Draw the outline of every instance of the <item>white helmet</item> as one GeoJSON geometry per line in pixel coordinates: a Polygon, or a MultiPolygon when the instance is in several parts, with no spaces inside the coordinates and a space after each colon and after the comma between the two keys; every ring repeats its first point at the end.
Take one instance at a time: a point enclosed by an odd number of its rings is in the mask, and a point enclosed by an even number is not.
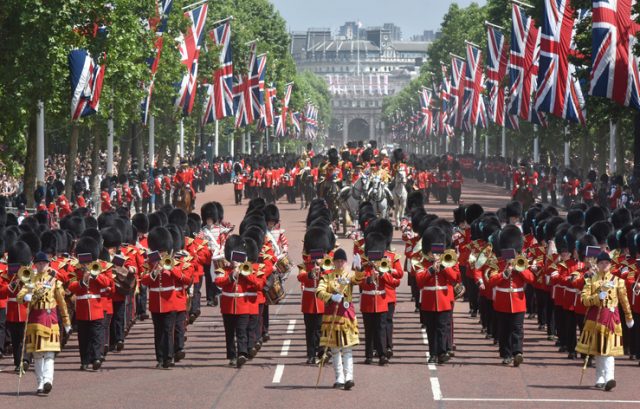
{"type": "Polygon", "coordinates": [[[382,149],[380,152],[380,154],[384,156],[388,156],[388,153],[386,149],[382,149]]]}

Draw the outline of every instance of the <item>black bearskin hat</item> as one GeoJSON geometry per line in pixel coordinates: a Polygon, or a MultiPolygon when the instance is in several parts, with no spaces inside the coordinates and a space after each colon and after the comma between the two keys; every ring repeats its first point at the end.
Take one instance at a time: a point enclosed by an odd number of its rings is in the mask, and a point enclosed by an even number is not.
{"type": "Polygon", "coordinates": [[[364,247],[366,255],[373,251],[377,251],[384,252],[386,249],[386,243],[384,235],[378,232],[373,232],[365,237],[365,245],[364,247]]]}
{"type": "Polygon", "coordinates": [[[169,223],[173,224],[183,229],[186,227],[187,219],[187,215],[185,211],[181,209],[177,208],[176,208],[171,211],[171,212],[168,217],[168,219],[169,223]]]}
{"type": "Polygon", "coordinates": [[[123,239],[122,233],[117,228],[113,227],[108,227],[101,230],[100,233],[102,237],[103,241],[103,247],[107,248],[118,248],[121,246],[123,239]]]}
{"type": "Polygon", "coordinates": [[[332,250],[332,241],[329,236],[326,230],[320,227],[313,227],[308,229],[306,233],[305,232],[303,247],[305,253],[309,254],[311,250],[319,249],[323,250],[325,254],[332,250]]]}
{"type": "Polygon", "coordinates": [[[244,245],[244,241],[241,236],[235,234],[228,237],[225,243],[224,254],[227,261],[231,262],[231,253],[235,251],[236,252],[247,252],[244,245]]]}
{"type": "Polygon", "coordinates": [[[619,230],[626,226],[631,224],[632,220],[632,215],[630,210],[626,208],[617,208],[611,215],[611,222],[613,225],[615,230],[619,230]]]}
{"type": "Polygon", "coordinates": [[[87,253],[91,254],[93,262],[94,261],[98,260],[100,252],[100,246],[98,242],[94,239],[90,237],[82,237],[77,241],[75,249],[76,254],[83,254],[87,253]]]}
{"type": "Polygon", "coordinates": [[[585,217],[585,228],[589,229],[588,228],[595,223],[599,221],[603,221],[607,219],[607,215],[605,210],[598,206],[593,206],[586,210],[585,217]]]}
{"type": "Polygon", "coordinates": [[[409,211],[410,211],[415,208],[420,208],[424,207],[424,196],[422,192],[418,191],[412,191],[407,197],[407,201],[406,206],[409,211]]]}
{"type": "Polygon", "coordinates": [[[465,213],[466,209],[465,206],[461,205],[459,207],[453,210],[453,214],[454,224],[459,225],[466,221],[465,217],[465,213]]]}
{"type": "Polygon", "coordinates": [[[132,224],[136,229],[139,234],[146,234],[149,230],[149,221],[147,215],[143,213],[137,213],[139,214],[135,214],[132,218],[132,224]]]}
{"type": "Polygon", "coordinates": [[[259,261],[260,251],[259,244],[255,242],[252,238],[247,237],[243,239],[246,251],[247,256],[247,260],[250,262],[255,263],[259,261]]]}
{"type": "Polygon", "coordinates": [[[392,223],[388,219],[384,219],[380,218],[372,221],[367,227],[365,233],[365,237],[375,232],[381,234],[384,238],[385,244],[387,249],[389,249],[393,238],[393,233],[394,229],[392,223]]]}
{"type": "Polygon", "coordinates": [[[467,223],[470,224],[484,213],[484,211],[481,205],[473,203],[468,206],[465,211],[465,218],[467,223]]]}
{"type": "Polygon", "coordinates": [[[58,238],[57,234],[52,231],[44,231],[40,237],[41,245],[41,251],[47,254],[58,254],[58,238]]]}
{"type": "Polygon", "coordinates": [[[568,211],[566,219],[569,224],[579,226],[583,225],[585,220],[585,215],[583,211],[579,209],[572,209],[568,211]]]}
{"type": "Polygon", "coordinates": [[[85,229],[85,224],[83,219],[79,217],[72,217],[66,220],[65,226],[65,230],[69,231],[72,235],[75,238],[79,237],[85,229]]]}
{"type": "Polygon", "coordinates": [[[7,264],[19,264],[23,266],[30,264],[32,260],[32,253],[30,248],[28,244],[22,241],[18,241],[10,246],[7,251],[7,264]]]}
{"type": "Polygon", "coordinates": [[[39,235],[33,232],[25,232],[19,236],[18,240],[26,243],[30,247],[32,255],[40,251],[41,247],[41,243],[39,235]]]}
{"type": "Polygon", "coordinates": [[[515,217],[519,219],[522,217],[522,213],[523,209],[521,203],[517,201],[511,201],[513,202],[508,203],[505,208],[506,212],[506,217],[509,218],[515,217]]]}
{"type": "Polygon", "coordinates": [[[514,248],[518,254],[522,251],[523,243],[523,237],[522,233],[518,227],[514,225],[506,225],[501,231],[498,238],[499,248],[502,250],[514,248]]]}
{"type": "Polygon", "coordinates": [[[172,245],[173,243],[172,250],[175,252],[182,250],[184,247],[184,234],[181,228],[174,224],[170,224],[165,227],[170,232],[172,240],[172,245]]]}
{"type": "Polygon", "coordinates": [[[613,233],[613,226],[611,223],[604,221],[598,221],[589,227],[588,233],[595,237],[599,244],[602,244],[606,242],[609,235],[613,233]]]}
{"type": "Polygon", "coordinates": [[[148,246],[151,251],[168,252],[172,250],[173,246],[172,237],[170,232],[166,228],[162,227],[155,227],[149,232],[148,239],[148,246]]]}
{"type": "Polygon", "coordinates": [[[446,239],[445,234],[439,227],[433,226],[427,228],[423,233],[421,242],[422,246],[422,250],[423,254],[427,254],[431,251],[433,244],[438,244],[440,243],[446,246],[446,239]]]}
{"type": "Polygon", "coordinates": [[[207,223],[208,218],[209,219],[213,220],[214,224],[218,220],[218,216],[216,207],[212,202],[208,202],[208,203],[203,204],[201,208],[200,213],[202,220],[203,223],[207,223]]]}
{"type": "Polygon", "coordinates": [[[278,223],[280,220],[280,215],[278,207],[274,204],[268,204],[264,209],[265,218],[267,222],[273,222],[278,223]]]}
{"type": "Polygon", "coordinates": [[[576,248],[578,255],[580,261],[584,261],[586,256],[586,251],[587,247],[592,246],[598,246],[598,241],[594,235],[588,234],[584,234],[580,239],[576,240],[576,248]]]}

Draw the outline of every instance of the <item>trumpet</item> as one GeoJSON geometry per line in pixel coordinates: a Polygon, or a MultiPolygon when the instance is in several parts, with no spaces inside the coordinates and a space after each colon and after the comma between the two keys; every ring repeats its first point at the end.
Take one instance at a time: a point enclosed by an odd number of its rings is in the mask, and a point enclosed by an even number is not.
{"type": "Polygon", "coordinates": [[[320,264],[320,268],[321,266],[322,270],[331,270],[335,268],[333,261],[331,257],[328,256],[321,259],[320,264]]]}
{"type": "Polygon", "coordinates": [[[387,257],[385,257],[375,262],[375,266],[376,270],[380,273],[386,273],[390,271],[391,269],[391,260],[387,257]]]}
{"type": "Polygon", "coordinates": [[[86,272],[84,275],[82,280],[85,286],[89,286],[88,285],[90,279],[94,279],[102,272],[102,268],[99,262],[95,261],[90,263],[83,266],[86,272]]]}
{"type": "Polygon", "coordinates": [[[252,274],[253,270],[253,266],[250,261],[246,261],[244,262],[238,266],[237,270],[239,274],[246,277],[252,274]]]}
{"type": "Polygon", "coordinates": [[[163,270],[171,270],[175,267],[175,263],[174,259],[170,256],[165,256],[160,260],[159,264],[163,270]]]}
{"type": "Polygon", "coordinates": [[[440,260],[442,265],[446,268],[450,268],[454,266],[458,261],[458,256],[454,249],[448,249],[442,255],[440,260]]]}
{"type": "Polygon", "coordinates": [[[528,259],[523,255],[518,255],[512,262],[513,267],[516,271],[521,272],[525,271],[528,268],[529,264],[528,259]]]}

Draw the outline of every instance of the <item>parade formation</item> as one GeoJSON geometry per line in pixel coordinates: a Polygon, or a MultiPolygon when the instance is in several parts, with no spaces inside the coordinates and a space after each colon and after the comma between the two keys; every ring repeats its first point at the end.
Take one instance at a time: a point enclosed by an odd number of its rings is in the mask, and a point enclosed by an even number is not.
{"type": "Polygon", "coordinates": [[[7,16],[0,12],[0,32],[17,44],[30,35],[41,44],[41,27],[52,27],[47,48],[0,53],[0,364],[0,401],[15,396],[31,408],[47,396],[52,406],[141,407],[209,406],[218,407],[309,407],[323,393],[329,406],[344,406],[346,400],[328,390],[349,391],[359,406],[428,407],[578,405],[640,404],[634,384],[640,361],[640,94],[634,1],[540,0],[531,2],[490,0],[464,8],[452,3],[423,58],[384,36],[393,30],[346,23],[335,41],[317,40],[329,31],[309,30],[302,50],[272,2],[266,0],[214,1],[153,0],[140,5],[128,0],[77,5],[65,0],[35,7],[33,17],[25,17],[24,4],[11,0],[7,16]],[[28,81],[14,66],[30,67],[32,52],[51,65],[39,81],[28,81]],[[300,69],[329,61],[334,69],[300,69]],[[396,73],[391,60],[408,63],[396,73]],[[370,77],[369,93],[365,89],[363,71],[370,77]],[[351,48],[349,58],[340,55],[342,47],[351,48]],[[362,119],[369,108],[380,112],[362,119]],[[348,66],[357,52],[356,69],[348,66]]]}

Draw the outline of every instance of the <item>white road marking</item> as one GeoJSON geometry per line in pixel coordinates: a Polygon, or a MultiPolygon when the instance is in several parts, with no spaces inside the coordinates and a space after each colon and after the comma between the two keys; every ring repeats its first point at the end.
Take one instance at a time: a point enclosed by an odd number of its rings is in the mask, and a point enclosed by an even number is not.
{"type": "Polygon", "coordinates": [[[433,398],[436,402],[443,399],[439,381],[437,377],[430,377],[431,388],[432,390],[433,398]]]}
{"type": "Polygon", "coordinates": [[[295,331],[294,330],[296,323],[297,320],[296,319],[292,319],[288,321],[290,322],[289,323],[287,329],[287,334],[291,334],[295,331]]]}
{"type": "Polygon", "coordinates": [[[291,340],[284,340],[280,355],[283,356],[287,356],[288,354],[291,343],[291,340]]]}
{"type": "MultiPolygon", "coordinates": [[[[428,363],[428,369],[431,371],[436,371],[437,369],[436,365],[433,363],[428,363]]],[[[425,352],[427,361],[430,357],[430,356],[429,352],[425,352]]]]}
{"type": "MultiPolygon", "coordinates": [[[[440,399],[436,400],[448,401],[469,402],[529,402],[552,403],[601,403],[599,404],[608,403],[619,403],[640,404],[640,400],[601,400],[593,399],[595,400],[583,399],[555,399],[551,398],[547,399],[541,398],[468,398],[443,398],[440,394],[440,399]]],[[[433,378],[431,378],[433,387],[433,378]]],[[[435,391],[434,393],[434,400],[435,398],[435,391]]]]}
{"type": "Polygon", "coordinates": [[[278,364],[276,367],[276,368],[272,381],[272,383],[280,383],[283,373],[285,365],[283,364],[278,364]]]}
{"type": "Polygon", "coordinates": [[[422,331],[423,343],[426,345],[428,345],[428,337],[426,331],[427,330],[423,328],[422,331]]]}

